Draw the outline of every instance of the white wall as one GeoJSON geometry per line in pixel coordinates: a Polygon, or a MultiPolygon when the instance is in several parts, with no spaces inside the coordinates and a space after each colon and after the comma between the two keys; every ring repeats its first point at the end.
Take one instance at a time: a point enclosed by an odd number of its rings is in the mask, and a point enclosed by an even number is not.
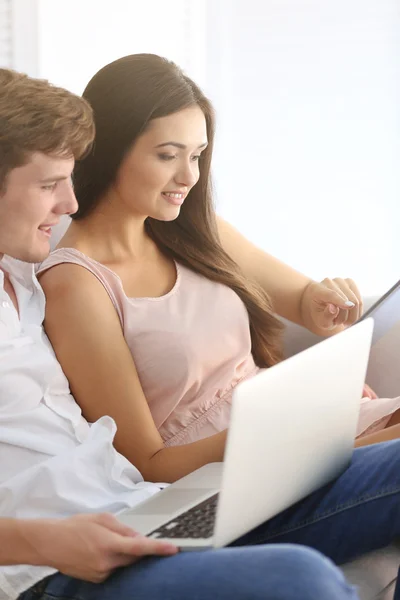
{"type": "Polygon", "coordinates": [[[12,31],[11,8],[11,0],[0,0],[0,66],[7,67],[7,68],[11,67],[12,61],[12,31]]]}
{"type": "Polygon", "coordinates": [[[145,52],[160,54],[177,62],[197,79],[204,80],[205,58],[204,44],[205,40],[205,0],[148,0],[144,1],[128,0],[37,0],[39,8],[39,74],[77,93],[81,93],[91,77],[102,67],[113,60],[129,54],[145,52]]]}
{"type": "Polygon", "coordinates": [[[259,245],[317,279],[327,276],[352,276],[365,294],[382,292],[400,277],[400,241],[397,234],[400,217],[400,12],[397,0],[71,0],[12,0],[15,6],[26,3],[37,8],[38,47],[37,52],[37,73],[80,94],[90,77],[103,65],[122,55],[137,52],[157,52],[178,62],[206,91],[216,106],[218,114],[218,133],[214,167],[219,211],[259,245]]]}
{"type": "Polygon", "coordinates": [[[262,247],[316,278],[339,275],[354,277],[365,293],[375,293],[385,289],[400,277],[400,208],[400,12],[398,0],[236,0],[220,0],[218,29],[215,16],[208,30],[215,54],[221,39],[221,56],[216,77],[217,103],[223,123],[223,135],[218,148],[218,195],[221,212],[262,247]]]}

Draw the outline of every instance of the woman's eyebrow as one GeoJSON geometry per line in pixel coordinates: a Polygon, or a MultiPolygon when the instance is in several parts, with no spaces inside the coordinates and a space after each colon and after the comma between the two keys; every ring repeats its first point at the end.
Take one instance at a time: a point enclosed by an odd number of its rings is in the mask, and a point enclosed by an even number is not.
{"type": "MultiPolygon", "coordinates": [[[[155,147],[158,148],[163,147],[171,145],[179,149],[186,150],[187,146],[181,143],[172,141],[168,141],[160,144],[155,147]]],[[[201,149],[206,147],[207,146],[207,142],[203,142],[205,143],[200,144],[197,149],[201,149]]]]}

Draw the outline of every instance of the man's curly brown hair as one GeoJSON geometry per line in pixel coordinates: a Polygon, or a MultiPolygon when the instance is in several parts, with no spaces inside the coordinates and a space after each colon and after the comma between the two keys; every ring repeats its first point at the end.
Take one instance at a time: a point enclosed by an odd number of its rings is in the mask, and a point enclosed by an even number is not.
{"type": "Polygon", "coordinates": [[[33,153],[38,152],[53,156],[82,158],[91,147],[94,137],[94,124],[90,105],[82,98],[62,88],[54,86],[45,80],[32,78],[24,74],[8,69],[0,69],[0,191],[4,189],[8,173],[13,169],[27,163],[33,153]]]}

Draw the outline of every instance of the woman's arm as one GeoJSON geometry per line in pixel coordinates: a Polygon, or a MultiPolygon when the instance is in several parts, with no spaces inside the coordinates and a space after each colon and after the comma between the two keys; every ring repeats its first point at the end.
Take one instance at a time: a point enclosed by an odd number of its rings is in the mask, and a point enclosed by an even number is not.
{"type": "Polygon", "coordinates": [[[69,576],[98,583],[106,579],[116,568],[130,564],[140,557],[152,554],[169,555],[177,552],[177,548],[168,543],[164,543],[141,536],[128,527],[117,521],[111,514],[97,514],[95,515],[81,515],[60,520],[50,519],[30,520],[0,519],[0,565],[28,564],[38,566],[46,566],[54,568],[69,576]]]}
{"type": "Polygon", "coordinates": [[[357,439],[355,442],[355,447],[360,447],[374,444],[388,441],[400,438],[400,424],[396,424],[371,434],[369,434],[357,439]]]}
{"type": "Polygon", "coordinates": [[[362,313],[362,303],[360,293],[352,280],[336,279],[332,280],[326,279],[321,283],[316,282],[265,252],[249,241],[238,231],[223,219],[218,218],[218,229],[222,246],[235,262],[239,265],[245,276],[256,281],[270,296],[275,312],[286,319],[303,326],[320,335],[334,334],[343,328],[343,324],[348,325],[356,321],[362,313]],[[350,309],[345,303],[349,301],[354,304],[350,309]]]}
{"type": "Polygon", "coordinates": [[[137,373],[131,353],[126,343],[117,313],[102,284],[88,271],[78,265],[62,264],[48,270],[39,278],[47,296],[45,327],[61,365],[70,383],[71,391],[87,420],[93,422],[105,415],[110,415],[118,425],[114,444],[117,450],[139,469],[145,480],[172,482],[206,464],[223,460],[226,437],[226,432],[221,432],[206,439],[182,446],[165,448],[161,437],[155,425],[137,373]]]}
{"type": "Polygon", "coordinates": [[[221,243],[225,250],[240,267],[246,276],[257,281],[270,296],[276,312],[283,317],[296,323],[303,324],[300,308],[302,294],[307,286],[312,280],[259,248],[248,240],[230,224],[218,217],[218,226],[221,243]]]}

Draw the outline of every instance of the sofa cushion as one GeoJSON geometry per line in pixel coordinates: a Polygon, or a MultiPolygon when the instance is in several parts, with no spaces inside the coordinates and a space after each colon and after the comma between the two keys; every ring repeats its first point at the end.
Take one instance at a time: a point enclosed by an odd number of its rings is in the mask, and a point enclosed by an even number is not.
{"type": "Polygon", "coordinates": [[[400,561],[400,546],[394,544],[383,549],[369,553],[341,567],[343,571],[349,581],[358,587],[358,592],[361,600],[392,600],[400,561]]]}

